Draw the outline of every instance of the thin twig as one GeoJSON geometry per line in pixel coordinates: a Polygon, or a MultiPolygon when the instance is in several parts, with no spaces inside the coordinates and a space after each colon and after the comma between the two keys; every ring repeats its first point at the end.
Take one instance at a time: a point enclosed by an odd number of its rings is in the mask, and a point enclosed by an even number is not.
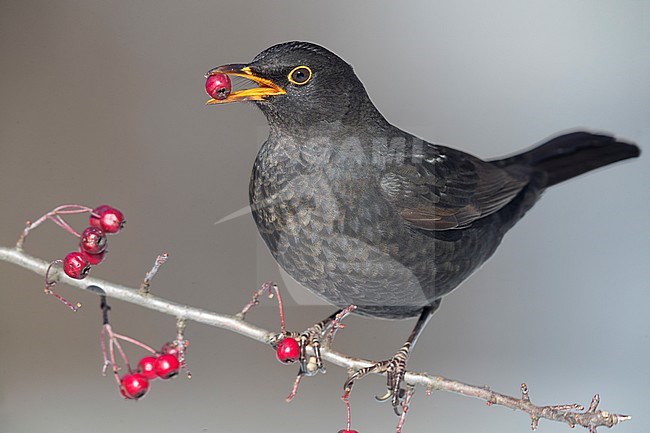
{"type": "Polygon", "coordinates": [[[151,270],[146,274],[144,279],[140,286],[140,290],[142,294],[150,294],[150,287],[152,279],[154,278],[160,268],[167,260],[169,256],[168,253],[162,253],[164,254],[158,255],[151,270]]]}
{"type": "MultiPolygon", "coordinates": [[[[612,427],[622,421],[629,420],[629,416],[612,413],[598,409],[600,398],[595,395],[586,411],[578,404],[547,406],[535,406],[530,400],[527,387],[523,383],[521,389],[521,397],[513,397],[495,392],[486,387],[475,386],[437,376],[431,376],[424,373],[408,372],[405,379],[408,384],[424,386],[428,394],[431,390],[445,391],[481,399],[492,405],[499,405],[527,413],[532,418],[532,427],[536,427],[539,419],[545,419],[562,422],[572,426],[579,425],[588,429],[592,433],[600,426],[612,427]]],[[[216,313],[178,303],[150,295],[142,295],[140,290],[89,277],[83,280],[74,280],[59,272],[50,276],[72,286],[98,293],[97,287],[101,288],[106,296],[174,316],[179,319],[188,320],[228,330],[269,345],[276,333],[255,326],[235,316],[216,313]]],[[[0,260],[15,264],[43,276],[45,275],[49,263],[45,261],[27,254],[18,248],[8,248],[0,247],[0,260]]],[[[351,357],[332,350],[328,347],[322,347],[322,358],[330,363],[349,369],[356,370],[373,365],[374,361],[351,357]]]]}
{"type": "Polygon", "coordinates": [[[17,249],[22,249],[26,238],[29,233],[48,219],[66,231],[80,238],[80,234],[73,229],[60,215],[64,215],[86,213],[92,213],[92,208],[74,204],[69,205],[63,205],[56,208],[42,216],[34,222],[30,221],[27,221],[25,227],[18,240],[16,246],[17,249]]]}

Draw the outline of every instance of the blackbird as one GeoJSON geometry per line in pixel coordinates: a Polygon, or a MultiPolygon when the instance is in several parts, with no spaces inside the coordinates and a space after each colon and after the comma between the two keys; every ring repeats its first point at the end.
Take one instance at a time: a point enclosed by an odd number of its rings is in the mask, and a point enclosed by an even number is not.
{"type": "Polygon", "coordinates": [[[348,392],[356,379],[372,371],[386,373],[388,391],[382,399],[390,399],[398,414],[404,393],[401,387],[410,350],[443,297],[457,287],[492,255],[507,231],[533,206],[546,188],[602,166],[640,155],[638,147],[607,135],[579,131],[562,134],[534,148],[506,158],[486,161],[458,150],[424,141],[390,124],[375,107],[352,67],[332,52],[312,43],[294,41],[275,45],[261,52],[249,64],[228,64],[211,69],[205,77],[226,75],[247,78],[255,87],[221,93],[206,104],[252,101],[265,115],[271,129],[255,160],[250,181],[250,203],[254,220],[270,252],[287,273],[311,291],[340,308],[355,304],[357,314],[388,319],[418,318],[417,324],[403,347],[392,358],[352,374],[344,386],[348,392]]]}

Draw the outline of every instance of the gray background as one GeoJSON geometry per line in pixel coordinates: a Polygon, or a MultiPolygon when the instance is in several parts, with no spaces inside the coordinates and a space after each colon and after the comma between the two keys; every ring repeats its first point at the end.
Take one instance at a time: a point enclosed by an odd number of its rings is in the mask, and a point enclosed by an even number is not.
{"type": "MultiPolygon", "coordinates": [[[[221,312],[236,312],[262,281],[281,278],[248,215],[215,226],[216,221],[246,205],[250,167],[267,128],[263,116],[249,105],[205,107],[203,72],[218,64],[249,60],[263,48],[285,40],[304,39],[325,45],[352,63],[378,107],[390,121],[418,135],[486,157],[512,153],[561,130],[577,127],[602,129],[640,143],[646,153],[638,160],[586,176],[550,190],[536,207],[508,236],[493,259],[445,301],[422,337],[410,367],[517,395],[520,382],[528,382],[535,403],[587,403],[596,391],[602,395],[604,409],[634,414],[634,421],[615,428],[620,433],[648,430],[650,265],[648,144],[650,140],[650,4],[646,1],[620,1],[376,2],[363,5],[346,2],[86,1],[0,2],[0,159],[1,245],[12,245],[27,218],[34,218],[61,203],[112,204],[126,212],[129,227],[110,241],[110,258],[92,274],[136,287],[158,252],[169,251],[171,259],[154,283],[158,295],[221,312]]],[[[195,379],[156,383],[148,396],[137,403],[121,400],[111,378],[100,376],[99,313],[95,296],[61,286],[59,291],[86,306],[76,315],[42,293],[42,280],[34,274],[0,262],[0,430],[4,432],[281,432],[294,431],[335,432],[343,427],[345,412],[339,398],[346,371],[332,365],[327,375],[305,381],[294,403],[283,402],[297,369],[280,365],[269,348],[233,334],[199,325],[188,326],[189,359],[195,379]]],[[[529,428],[526,415],[446,393],[417,394],[405,431],[523,432],[529,428]]],[[[351,317],[335,346],[350,354],[381,359],[393,353],[407,335],[413,322],[385,322],[351,317]]],[[[116,330],[158,346],[174,336],[174,318],[113,301],[112,321],[116,330]]],[[[363,433],[393,431],[396,420],[389,407],[375,403],[371,397],[382,392],[383,380],[375,377],[360,383],[353,397],[353,426],[363,433]]],[[[27,251],[49,260],[64,256],[76,244],[70,236],[48,224],[29,237],[27,251]]],[[[325,306],[298,307],[289,301],[288,326],[298,331],[333,311],[325,306]]],[[[269,303],[249,316],[257,324],[277,328],[276,309],[269,303]]],[[[568,426],[541,421],[542,432],[568,432],[568,426]]],[[[74,226],[83,230],[84,218],[72,218],[74,226]]]]}

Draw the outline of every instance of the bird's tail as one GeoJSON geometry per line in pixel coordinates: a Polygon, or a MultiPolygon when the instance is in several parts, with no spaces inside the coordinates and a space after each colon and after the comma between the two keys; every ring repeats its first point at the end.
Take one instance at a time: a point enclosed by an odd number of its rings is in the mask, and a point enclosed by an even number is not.
{"type": "Polygon", "coordinates": [[[551,186],[597,168],[611,164],[615,162],[639,156],[640,150],[636,145],[620,141],[611,136],[590,133],[581,131],[564,134],[554,138],[545,143],[519,154],[492,162],[502,167],[513,166],[528,166],[547,173],[546,187],[551,186]]]}

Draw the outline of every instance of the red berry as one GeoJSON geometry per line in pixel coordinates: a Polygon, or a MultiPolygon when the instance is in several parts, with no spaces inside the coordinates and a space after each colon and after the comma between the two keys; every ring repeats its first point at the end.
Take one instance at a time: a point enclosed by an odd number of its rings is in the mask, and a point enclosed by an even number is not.
{"type": "Polygon", "coordinates": [[[279,361],[286,364],[294,362],[299,358],[299,351],[300,353],[298,342],[293,338],[289,337],[285,337],[278,343],[276,351],[276,356],[279,361]]]}
{"type": "Polygon", "coordinates": [[[123,387],[120,385],[119,389],[121,396],[125,399],[133,399],[127,395],[123,387]]]}
{"type": "Polygon", "coordinates": [[[157,376],[163,379],[168,379],[177,375],[180,367],[180,363],[175,355],[167,354],[162,354],[156,358],[155,363],[155,372],[157,376]]]}
{"type": "Polygon", "coordinates": [[[147,356],[140,359],[138,363],[138,372],[144,376],[149,380],[156,379],[157,375],[155,368],[156,357],[151,356],[147,356]]]}
{"type": "Polygon", "coordinates": [[[92,254],[98,254],[104,251],[107,245],[107,238],[105,233],[101,228],[93,227],[87,227],[82,233],[80,243],[80,247],[84,252],[92,254]]]}
{"type": "Polygon", "coordinates": [[[100,219],[102,214],[111,207],[107,205],[101,205],[92,210],[92,211],[89,218],[89,222],[90,226],[101,228],[101,226],[100,219]]]}
{"type": "Polygon", "coordinates": [[[102,251],[101,253],[95,254],[91,254],[85,251],[81,250],[81,248],[80,247],[81,252],[85,257],[89,263],[90,265],[94,266],[99,264],[104,260],[105,256],[108,252],[107,250],[102,251]]]}
{"type": "Polygon", "coordinates": [[[338,432],[339,433],[359,433],[355,430],[347,429],[343,429],[338,432]]]}
{"type": "Polygon", "coordinates": [[[206,92],[213,98],[218,100],[222,100],[227,98],[231,91],[231,81],[228,75],[222,74],[215,74],[207,77],[205,85],[206,92]]]}
{"type": "Polygon", "coordinates": [[[93,210],[90,216],[89,221],[90,225],[102,229],[107,233],[111,233],[111,234],[119,232],[124,226],[125,222],[124,215],[119,210],[107,205],[101,205],[93,210]]]}
{"type": "Polygon", "coordinates": [[[88,274],[91,268],[90,264],[83,253],[79,252],[71,252],[67,254],[63,261],[63,268],[65,273],[70,277],[76,279],[84,279],[88,274]]]}
{"type": "Polygon", "coordinates": [[[133,374],[128,374],[122,377],[120,381],[120,390],[123,396],[128,399],[132,399],[136,400],[144,396],[149,388],[149,382],[147,378],[143,375],[139,373],[131,373],[133,374]]]}

